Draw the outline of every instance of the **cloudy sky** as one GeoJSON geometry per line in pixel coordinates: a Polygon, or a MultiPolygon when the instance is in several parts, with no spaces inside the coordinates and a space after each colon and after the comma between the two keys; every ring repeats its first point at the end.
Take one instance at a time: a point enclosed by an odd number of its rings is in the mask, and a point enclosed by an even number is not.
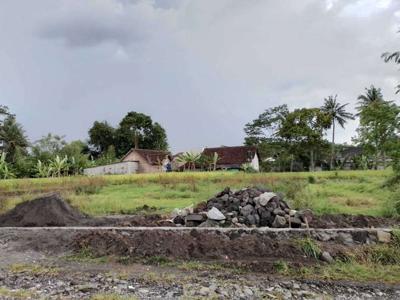
{"type": "MultiPolygon", "coordinates": [[[[372,84],[382,88],[385,98],[392,100],[400,99],[394,92],[394,87],[400,78],[397,66],[383,63],[380,57],[382,52],[400,49],[400,1],[396,0],[34,0],[0,0],[0,104],[8,105],[33,141],[50,132],[65,135],[68,140],[87,138],[87,130],[95,120],[106,120],[115,125],[129,111],[139,111],[150,115],[166,128],[172,151],[206,146],[235,145],[243,143],[243,126],[266,108],[286,103],[292,108],[320,106],[327,95],[335,94],[353,110],[357,96],[372,84]]],[[[356,121],[337,133],[339,142],[350,142],[356,127],[356,121]]]]}

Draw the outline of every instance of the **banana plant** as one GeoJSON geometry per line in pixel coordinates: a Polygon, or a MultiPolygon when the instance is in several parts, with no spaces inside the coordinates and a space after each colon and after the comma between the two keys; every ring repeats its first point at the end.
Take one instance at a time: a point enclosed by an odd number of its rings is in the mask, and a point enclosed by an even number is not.
{"type": "Polygon", "coordinates": [[[186,152],[182,154],[177,158],[177,161],[184,164],[184,167],[185,169],[187,164],[189,169],[190,170],[195,170],[196,168],[196,162],[197,164],[201,156],[202,155],[191,152],[186,152]]]}
{"type": "Polygon", "coordinates": [[[37,177],[43,178],[50,177],[52,173],[53,170],[51,166],[45,164],[40,160],[39,159],[35,167],[36,171],[37,177]]]}
{"type": "Polygon", "coordinates": [[[66,155],[62,160],[58,154],[54,159],[50,161],[50,168],[52,168],[52,175],[57,177],[61,177],[65,171],[66,172],[67,172],[69,168],[68,163],[68,158],[66,155]]]}
{"type": "Polygon", "coordinates": [[[4,152],[2,152],[0,158],[0,178],[2,179],[6,179],[15,178],[15,174],[11,171],[8,164],[6,160],[6,153],[4,152]]]}

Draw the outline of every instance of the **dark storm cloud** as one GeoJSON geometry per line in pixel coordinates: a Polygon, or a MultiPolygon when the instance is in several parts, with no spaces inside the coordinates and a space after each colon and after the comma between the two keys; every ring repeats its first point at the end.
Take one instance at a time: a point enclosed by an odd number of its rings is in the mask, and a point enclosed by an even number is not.
{"type": "MultiPolygon", "coordinates": [[[[243,126],[266,108],[287,102],[291,108],[302,106],[320,106],[327,95],[338,94],[341,101],[350,103],[349,107],[354,108],[357,96],[371,83],[381,87],[387,99],[397,100],[394,87],[400,78],[396,66],[382,63],[381,52],[399,49],[400,2],[387,0],[250,0],[246,1],[216,0],[39,0],[35,1],[5,0],[0,2],[0,40],[5,41],[0,50],[0,102],[10,106],[33,140],[50,131],[59,134],[66,134],[69,140],[87,138],[87,130],[95,120],[107,120],[116,125],[127,111],[134,110],[146,113],[166,127],[172,148],[178,150],[196,147],[241,144],[243,140],[243,126]],[[25,22],[17,22],[17,16],[25,22]]],[[[338,130],[338,140],[350,142],[357,123],[351,123],[346,130],[338,130]]]]}

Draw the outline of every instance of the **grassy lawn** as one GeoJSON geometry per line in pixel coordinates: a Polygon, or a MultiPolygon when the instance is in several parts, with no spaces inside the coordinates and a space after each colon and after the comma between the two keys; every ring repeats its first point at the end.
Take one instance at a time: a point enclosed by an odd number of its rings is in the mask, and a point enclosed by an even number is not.
{"type": "Polygon", "coordinates": [[[361,214],[377,216],[390,214],[390,208],[388,204],[394,195],[395,190],[382,186],[392,173],[388,170],[383,171],[350,171],[303,173],[271,173],[249,174],[238,172],[218,172],[120,175],[97,177],[78,177],[39,179],[0,180],[0,199],[6,199],[0,207],[3,211],[11,208],[20,202],[28,200],[39,194],[54,191],[59,191],[75,206],[92,215],[131,213],[145,205],[156,208],[160,212],[168,212],[177,207],[183,207],[206,200],[227,186],[238,189],[248,186],[259,185],[268,187],[277,192],[284,193],[291,205],[296,208],[311,208],[318,213],[338,213],[361,214]]]}

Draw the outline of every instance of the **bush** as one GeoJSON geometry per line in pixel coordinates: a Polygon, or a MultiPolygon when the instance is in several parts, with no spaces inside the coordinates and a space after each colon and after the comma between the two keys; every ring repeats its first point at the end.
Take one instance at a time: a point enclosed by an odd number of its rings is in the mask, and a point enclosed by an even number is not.
{"type": "Polygon", "coordinates": [[[298,241],[300,247],[303,253],[308,257],[314,258],[317,259],[319,258],[322,252],[319,246],[313,239],[309,238],[305,238],[298,241]]]}
{"type": "Polygon", "coordinates": [[[313,184],[317,183],[316,182],[316,178],[314,176],[310,175],[309,177],[308,175],[308,183],[313,184]]]}

